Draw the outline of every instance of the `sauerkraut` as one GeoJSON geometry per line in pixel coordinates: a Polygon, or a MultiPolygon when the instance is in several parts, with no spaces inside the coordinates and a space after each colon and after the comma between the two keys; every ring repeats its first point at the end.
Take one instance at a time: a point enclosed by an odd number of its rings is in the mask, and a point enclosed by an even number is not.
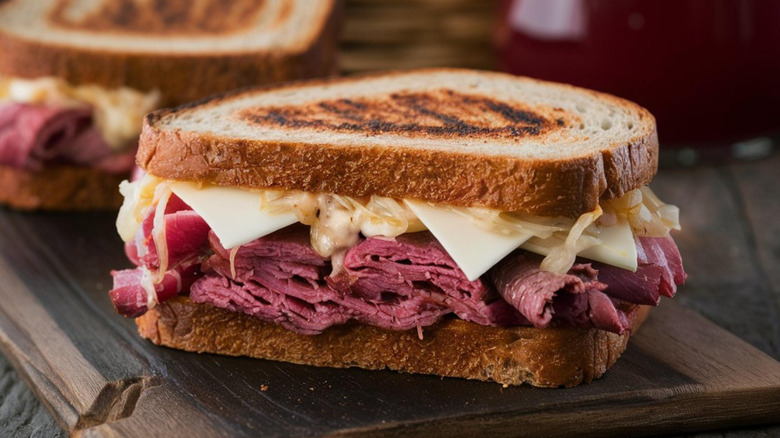
{"type": "Polygon", "coordinates": [[[119,87],[110,89],[94,85],[73,86],[61,78],[47,77],[32,79],[10,78],[0,78],[0,100],[34,104],[49,104],[63,106],[72,106],[87,105],[94,108],[95,123],[107,144],[114,150],[120,150],[133,144],[142,130],[140,123],[145,114],[160,106],[160,91],[143,92],[126,87],[119,87]]]}
{"type": "MultiPolygon", "coordinates": [[[[570,269],[579,253],[593,246],[602,244],[599,232],[620,223],[627,234],[629,225],[633,236],[665,237],[671,229],[680,229],[678,207],[664,203],[646,186],[618,198],[602,201],[594,211],[588,212],[575,219],[560,217],[540,217],[517,212],[507,212],[491,209],[436,205],[470,218],[477,227],[505,234],[522,232],[533,236],[521,247],[545,256],[540,268],[563,274],[570,269]]],[[[346,251],[359,242],[360,237],[382,236],[391,238],[406,233],[426,230],[425,226],[402,201],[392,198],[376,196],[357,198],[332,194],[307,192],[294,190],[250,190],[262,199],[260,208],[270,213],[293,213],[300,222],[311,227],[310,232],[312,248],[322,256],[331,258],[336,272],[346,251]]],[[[160,279],[167,265],[167,251],[161,213],[171,193],[169,184],[164,180],[146,174],[141,180],[131,183],[125,181],[119,187],[125,199],[117,220],[117,229],[125,242],[132,241],[148,209],[154,205],[158,209],[152,234],[160,259],[160,271],[152,273],[155,280],[160,279]]],[[[623,244],[630,236],[624,233],[623,244]]]]}
{"type": "Polygon", "coordinates": [[[340,251],[348,249],[358,243],[360,234],[367,237],[376,236],[394,237],[404,233],[425,230],[424,224],[402,203],[392,198],[373,196],[366,199],[361,199],[331,194],[316,194],[300,191],[268,191],[262,191],[263,200],[261,208],[271,213],[277,213],[293,211],[300,222],[311,227],[311,235],[312,245],[316,252],[324,257],[329,257],[340,251]]]}

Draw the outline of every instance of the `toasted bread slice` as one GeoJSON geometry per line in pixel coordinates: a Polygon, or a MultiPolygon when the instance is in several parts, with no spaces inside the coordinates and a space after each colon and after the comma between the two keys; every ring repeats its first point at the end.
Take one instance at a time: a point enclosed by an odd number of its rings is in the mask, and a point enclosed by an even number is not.
{"type": "Polygon", "coordinates": [[[31,171],[0,165],[0,203],[19,209],[28,210],[42,209],[51,210],[70,210],[119,209],[123,199],[117,190],[119,183],[127,176],[106,173],[85,167],[65,166],[48,167],[41,171],[31,171]]]}
{"type": "MultiPolygon", "coordinates": [[[[157,306],[136,320],[140,335],[156,344],[189,351],[276,360],[315,366],[343,368],[389,369],[404,372],[493,381],[508,385],[529,384],[542,387],[568,387],[590,382],[604,374],[615,362],[626,348],[630,333],[619,335],[595,329],[579,328],[558,328],[538,329],[530,327],[498,328],[478,325],[455,318],[445,319],[433,326],[424,328],[420,339],[416,330],[395,331],[359,324],[332,327],[317,336],[302,335],[250,316],[190,301],[188,297],[176,297],[157,306]]],[[[634,333],[649,313],[649,306],[637,306],[629,315],[634,333]]]]}
{"type": "Polygon", "coordinates": [[[576,216],[595,209],[600,198],[612,198],[649,183],[657,168],[658,143],[654,117],[642,107],[617,97],[579,88],[498,73],[451,69],[433,69],[362,77],[298,83],[267,88],[252,89],[216,97],[174,109],[154,112],[146,117],[137,162],[151,174],[166,178],[259,188],[276,187],[354,196],[378,195],[391,197],[421,199],[444,204],[487,207],[546,216],[576,216]]]}
{"type": "Polygon", "coordinates": [[[47,76],[60,77],[74,84],[95,84],[110,87],[127,86],[146,91],[157,89],[162,92],[164,105],[180,104],[211,94],[245,86],[293,79],[328,75],[335,71],[334,59],[337,41],[338,0],[280,0],[223,2],[216,0],[153,2],[137,0],[10,0],[0,3],[0,75],[28,78],[47,76]]]}

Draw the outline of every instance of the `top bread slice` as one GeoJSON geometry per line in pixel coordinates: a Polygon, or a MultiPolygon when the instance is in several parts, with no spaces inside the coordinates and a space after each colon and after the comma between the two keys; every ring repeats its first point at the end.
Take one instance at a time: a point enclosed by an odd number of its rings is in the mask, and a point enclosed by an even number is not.
{"type": "Polygon", "coordinates": [[[177,105],[211,94],[245,86],[328,75],[334,72],[339,9],[338,0],[251,0],[224,2],[217,0],[173,0],[165,2],[134,0],[8,0],[0,3],[0,75],[27,78],[50,76],[60,77],[74,84],[94,84],[108,87],[127,86],[144,91],[157,89],[162,92],[164,106],[177,105]]]}
{"type": "Polygon", "coordinates": [[[595,209],[600,199],[615,197],[649,183],[657,169],[658,143],[654,117],[640,106],[610,95],[569,86],[498,73],[452,69],[433,69],[337,79],[323,80],[244,90],[210,98],[174,109],[156,111],[146,117],[136,161],[150,173],[165,178],[255,188],[283,188],[357,196],[375,195],[419,199],[451,205],[487,207],[507,211],[520,211],[541,216],[576,216],[595,209]]]}

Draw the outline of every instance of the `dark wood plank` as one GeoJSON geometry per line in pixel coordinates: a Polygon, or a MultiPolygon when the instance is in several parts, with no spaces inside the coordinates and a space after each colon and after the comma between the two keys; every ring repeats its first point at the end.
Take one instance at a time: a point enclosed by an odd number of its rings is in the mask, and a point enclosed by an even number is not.
{"type": "MultiPolygon", "coordinates": [[[[766,159],[717,167],[662,169],[652,185],[662,197],[683,207],[684,227],[702,227],[713,232],[707,237],[698,232],[700,239],[678,240],[689,272],[699,272],[690,278],[678,299],[704,313],[719,325],[735,332],[741,337],[776,358],[780,358],[778,312],[771,303],[780,303],[780,224],[777,218],[780,213],[780,153],[766,159]],[[732,282],[725,283],[715,297],[700,287],[700,282],[716,285],[719,279],[732,276],[737,272],[737,278],[747,279],[754,285],[749,288],[731,288],[732,282]],[[729,254],[721,268],[697,269],[701,259],[710,267],[718,263],[707,259],[712,251],[718,251],[718,257],[729,254]],[[749,298],[745,306],[735,302],[757,289],[769,293],[759,295],[767,300],[749,298]],[[735,229],[742,231],[735,235],[724,234],[735,229]],[[733,299],[721,301],[722,295],[733,299]]],[[[726,438],[780,436],[780,426],[774,426],[694,435],[699,438],[721,437],[726,438]]]]}
{"type": "Polygon", "coordinates": [[[136,337],[133,323],[116,315],[105,293],[110,283],[109,270],[127,265],[113,227],[113,215],[28,215],[0,211],[0,321],[0,346],[65,429],[86,436],[179,436],[189,432],[216,436],[305,435],[324,433],[346,435],[468,434],[475,431],[517,435],[533,429],[535,436],[599,434],[608,435],[661,433],[769,422],[780,416],[780,364],[700,317],[669,302],[655,312],[629,348],[624,358],[598,383],[567,390],[543,390],[532,388],[503,388],[495,384],[382,372],[322,369],[241,358],[198,355],[156,347],[136,337]]]}
{"type": "Polygon", "coordinates": [[[0,354],[0,431],[0,435],[24,437],[42,437],[61,438],[66,436],[64,432],[57,424],[50,414],[36,398],[8,361],[0,354]]]}
{"type": "MultiPolygon", "coordinates": [[[[741,201],[740,207],[745,217],[745,222],[749,227],[748,244],[754,248],[761,276],[765,279],[774,298],[776,307],[780,314],[780,152],[767,159],[752,163],[741,163],[730,166],[729,171],[729,181],[733,184],[740,195],[741,201]]],[[[779,326],[776,331],[780,331],[779,326]]]]}
{"type": "MultiPolygon", "coordinates": [[[[651,185],[661,198],[680,207],[683,230],[674,234],[690,278],[675,299],[693,308],[723,327],[775,358],[780,358],[780,313],[776,304],[780,294],[772,289],[765,273],[770,270],[780,272],[780,264],[762,266],[754,244],[753,230],[745,215],[742,198],[728,167],[699,167],[695,168],[664,169],[655,179],[651,185]]],[[[764,179],[769,174],[775,188],[780,186],[780,174],[761,167],[759,163],[752,163],[747,169],[754,179],[764,179]]],[[[769,163],[778,163],[778,157],[774,157],[769,163]]]]}

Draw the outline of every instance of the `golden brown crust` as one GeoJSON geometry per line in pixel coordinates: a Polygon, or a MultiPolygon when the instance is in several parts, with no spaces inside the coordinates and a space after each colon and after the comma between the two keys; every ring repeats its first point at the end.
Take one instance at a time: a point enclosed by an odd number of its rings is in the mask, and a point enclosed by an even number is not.
{"type": "MultiPolygon", "coordinates": [[[[611,367],[626,347],[630,334],[619,335],[595,329],[553,328],[549,329],[521,328],[498,328],[482,326],[454,318],[447,318],[433,326],[423,329],[424,340],[419,339],[416,330],[394,331],[358,324],[333,327],[316,336],[301,335],[256,318],[203,304],[195,304],[185,297],[176,297],[157,306],[136,320],[140,335],[156,344],[189,351],[251,357],[318,366],[344,368],[389,369],[411,373],[431,374],[480,380],[489,380],[508,385],[527,383],[542,387],[568,387],[590,382],[611,367]]],[[[630,314],[633,331],[637,329],[649,312],[649,307],[639,305],[630,314]]]]}
{"type": "Polygon", "coordinates": [[[52,44],[28,40],[0,31],[0,74],[14,77],[33,78],[44,76],[60,77],[73,84],[94,84],[110,87],[126,86],[144,91],[159,90],[162,94],[162,106],[178,105],[198,99],[208,95],[253,85],[279,82],[292,79],[318,77],[333,74],[336,70],[335,54],[341,13],[340,2],[336,2],[336,6],[323,25],[320,33],[311,46],[302,51],[285,53],[276,51],[232,54],[223,53],[188,55],[142,53],[123,53],[52,44]]]}
{"type": "Polygon", "coordinates": [[[653,135],[637,143],[619,147],[602,155],[561,161],[523,161],[511,158],[486,156],[475,159],[457,153],[400,148],[338,147],[333,145],[289,144],[242,140],[227,141],[204,134],[164,131],[146,127],[142,135],[137,162],[151,174],[171,179],[205,181],[221,185],[252,187],[273,187],[356,196],[376,195],[400,198],[423,199],[431,202],[465,206],[480,206],[510,211],[521,211],[540,216],[576,216],[595,209],[601,197],[612,198],[649,183],[657,169],[657,137],[653,135]]]}
{"type": "Polygon", "coordinates": [[[124,174],[110,174],[83,167],[56,166],[33,172],[0,165],[0,204],[5,204],[18,209],[29,210],[74,210],[117,209],[122,205],[122,197],[118,191],[118,184],[128,176],[124,174]]]}
{"type": "MultiPolygon", "coordinates": [[[[365,134],[355,132],[355,145],[321,144],[233,138],[160,127],[160,120],[194,108],[215,106],[236,93],[217,96],[174,109],[156,111],[145,118],[137,158],[138,165],[150,173],[164,178],[214,183],[220,185],[266,188],[272,187],[355,196],[381,196],[418,199],[451,205],[488,207],[508,211],[521,211],[540,216],[560,216],[575,217],[595,209],[600,199],[616,197],[649,183],[657,171],[658,139],[654,119],[650,113],[632,103],[607,95],[588,91],[601,99],[636,108],[643,130],[623,144],[605,144],[601,150],[593,154],[569,156],[559,159],[523,159],[515,157],[403,147],[380,147],[359,143],[365,134]]],[[[257,89],[270,91],[301,86],[295,83],[257,89]]],[[[305,84],[330,84],[340,79],[310,81],[305,84]]],[[[405,72],[381,74],[385,76],[401,75],[405,72]]],[[[432,74],[450,69],[431,69],[432,74]]],[[[496,73],[479,73],[488,76],[496,73]]]]}

